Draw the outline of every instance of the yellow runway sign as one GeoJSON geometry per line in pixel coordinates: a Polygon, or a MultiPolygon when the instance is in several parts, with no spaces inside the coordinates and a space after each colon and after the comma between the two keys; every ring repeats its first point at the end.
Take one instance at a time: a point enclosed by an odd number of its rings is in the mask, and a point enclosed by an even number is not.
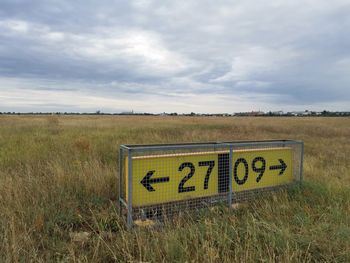
{"type": "MultiPolygon", "coordinates": [[[[132,158],[132,206],[138,206],[151,205],[202,197],[207,197],[224,193],[229,191],[229,152],[209,152],[140,156],[132,158]]],[[[256,189],[290,183],[293,179],[292,164],[292,150],[289,148],[271,148],[269,149],[262,149],[236,150],[233,153],[232,168],[232,186],[233,192],[256,189]]],[[[126,170],[126,185],[128,185],[128,175],[126,170]]],[[[127,159],[125,167],[128,167],[127,159]]],[[[128,195],[126,186],[126,197],[128,195]]]]}

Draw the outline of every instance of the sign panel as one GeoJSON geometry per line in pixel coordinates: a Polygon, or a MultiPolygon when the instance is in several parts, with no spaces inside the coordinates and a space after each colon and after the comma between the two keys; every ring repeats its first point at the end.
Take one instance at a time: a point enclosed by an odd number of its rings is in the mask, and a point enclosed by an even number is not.
{"type": "Polygon", "coordinates": [[[232,186],[233,192],[237,192],[242,191],[275,186],[283,184],[287,184],[293,181],[292,158],[292,150],[289,148],[275,148],[273,149],[243,150],[234,152],[232,167],[233,170],[232,177],[232,186]]]}
{"type": "MultiPolygon", "coordinates": [[[[132,157],[132,206],[138,206],[151,205],[202,197],[207,197],[224,193],[229,191],[229,166],[230,162],[229,157],[229,152],[224,151],[220,152],[207,152],[175,154],[170,154],[132,157]]],[[[232,186],[233,192],[256,189],[290,183],[293,179],[292,166],[292,150],[289,148],[272,148],[264,149],[235,150],[233,153],[232,168],[232,186]]],[[[128,175],[126,170],[126,186],[128,185],[128,175]]],[[[125,167],[128,167],[127,158],[125,167]]],[[[126,188],[126,197],[128,197],[127,188],[126,188]]]]}
{"type": "Polygon", "coordinates": [[[132,186],[133,192],[132,194],[133,204],[138,206],[143,205],[157,204],[166,202],[184,200],[199,197],[214,195],[218,193],[218,165],[220,153],[216,152],[203,153],[179,154],[173,154],[153,156],[149,156],[133,157],[132,162],[132,186]]]}

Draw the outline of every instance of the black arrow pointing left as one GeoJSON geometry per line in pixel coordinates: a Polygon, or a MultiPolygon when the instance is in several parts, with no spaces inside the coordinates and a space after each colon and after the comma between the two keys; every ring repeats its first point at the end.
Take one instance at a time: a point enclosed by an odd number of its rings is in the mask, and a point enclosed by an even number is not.
{"type": "Polygon", "coordinates": [[[151,171],[149,171],[141,181],[141,184],[150,192],[155,191],[155,189],[150,185],[153,184],[158,183],[169,182],[169,177],[153,178],[152,180],[151,178],[153,175],[155,171],[153,170],[151,171]]]}

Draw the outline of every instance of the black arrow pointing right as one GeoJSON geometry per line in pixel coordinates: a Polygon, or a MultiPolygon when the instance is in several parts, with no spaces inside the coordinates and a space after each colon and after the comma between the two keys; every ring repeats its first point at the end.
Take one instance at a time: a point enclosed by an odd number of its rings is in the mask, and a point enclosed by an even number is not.
{"type": "Polygon", "coordinates": [[[155,190],[151,185],[151,184],[158,183],[169,182],[169,177],[164,177],[151,179],[151,178],[155,171],[153,170],[151,171],[149,171],[146,175],[141,181],[141,184],[150,192],[155,191],[155,190]]]}
{"type": "Polygon", "coordinates": [[[287,167],[286,163],[281,159],[279,159],[280,165],[274,165],[269,167],[270,170],[280,170],[279,175],[282,175],[286,169],[287,167]]]}

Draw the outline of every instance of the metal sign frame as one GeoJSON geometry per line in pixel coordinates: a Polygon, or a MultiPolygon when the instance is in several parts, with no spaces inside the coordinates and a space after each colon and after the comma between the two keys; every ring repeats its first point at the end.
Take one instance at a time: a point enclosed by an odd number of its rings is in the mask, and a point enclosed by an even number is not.
{"type": "MultiPolygon", "coordinates": [[[[287,186],[287,187],[296,183],[300,184],[303,177],[303,165],[304,145],[303,141],[295,140],[267,140],[265,141],[246,141],[224,142],[192,143],[170,144],[136,145],[121,145],[119,151],[119,196],[120,212],[126,214],[128,228],[132,227],[136,219],[152,218],[157,217],[155,211],[159,214],[168,216],[179,212],[179,209],[187,207],[196,208],[215,204],[218,202],[225,202],[231,207],[232,203],[242,200],[249,200],[257,194],[277,190],[287,186]],[[133,160],[142,154],[159,156],[159,154],[174,153],[200,153],[200,151],[224,151],[228,153],[229,159],[228,184],[227,191],[222,194],[213,196],[208,196],[201,198],[172,202],[165,204],[157,204],[143,207],[139,206],[133,207],[133,178],[133,160]],[[292,156],[293,178],[292,182],[284,185],[272,187],[264,187],[256,189],[238,192],[232,187],[233,173],[233,160],[235,155],[240,151],[256,149],[256,151],[269,149],[272,150],[277,149],[289,149],[293,152],[292,156]],[[165,212],[160,213],[161,208],[165,212]]],[[[276,166],[270,166],[270,169],[275,169],[280,167],[276,166]]],[[[265,160],[263,164],[265,170],[265,160]]],[[[235,163],[235,169],[237,168],[235,163]]]]}

